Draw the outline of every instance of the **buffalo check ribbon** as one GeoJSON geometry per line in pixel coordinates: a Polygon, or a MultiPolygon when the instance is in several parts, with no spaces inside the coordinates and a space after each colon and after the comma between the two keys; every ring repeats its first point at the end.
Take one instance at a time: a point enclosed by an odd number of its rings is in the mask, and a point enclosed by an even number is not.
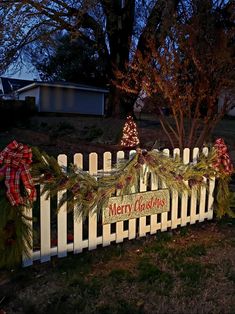
{"type": "Polygon", "coordinates": [[[30,165],[32,162],[32,150],[26,145],[18,142],[14,140],[4,150],[0,152],[0,162],[3,166],[0,170],[0,176],[5,177],[5,185],[7,189],[6,194],[12,206],[16,206],[22,204],[26,204],[28,200],[32,202],[36,199],[36,192],[30,172],[30,165]],[[26,198],[21,196],[20,191],[20,182],[22,182],[28,194],[27,200],[26,198]]]}

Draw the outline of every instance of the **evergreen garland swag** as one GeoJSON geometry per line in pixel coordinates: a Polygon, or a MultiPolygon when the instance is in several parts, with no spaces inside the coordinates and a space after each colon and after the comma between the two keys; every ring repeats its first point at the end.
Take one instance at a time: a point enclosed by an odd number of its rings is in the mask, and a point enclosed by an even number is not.
{"type": "Polygon", "coordinates": [[[166,187],[170,190],[175,190],[182,194],[186,191],[190,194],[192,190],[199,189],[203,186],[207,186],[206,181],[212,178],[216,178],[217,183],[216,206],[217,216],[221,217],[226,214],[233,214],[229,208],[230,202],[230,195],[228,186],[230,177],[233,172],[233,168],[231,164],[229,172],[227,166],[223,163],[219,163],[220,157],[217,148],[212,148],[207,156],[201,153],[197,161],[186,165],[182,162],[179,156],[175,158],[171,158],[155,150],[149,151],[137,149],[136,154],[129,160],[124,160],[117,165],[114,170],[108,173],[102,172],[98,173],[96,177],[91,175],[71,164],[66,174],[53,157],[49,157],[45,152],[41,153],[37,148],[33,148],[34,161],[31,173],[34,178],[35,183],[43,184],[43,192],[48,196],[55,196],[58,191],[65,191],[62,195],[59,204],[59,209],[66,201],[68,210],[74,211],[77,217],[81,216],[86,217],[90,211],[96,210],[99,213],[110,197],[115,195],[115,191],[118,190],[120,195],[130,194],[133,186],[137,189],[140,177],[144,180],[146,172],[149,171],[156,175],[161,180],[165,182],[166,187]]]}
{"type": "Polygon", "coordinates": [[[5,190],[1,181],[0,186],[0,269],[4,267],[11,268],[20,263],[22,258],[22,254],[28,255],[28,251],[31,247],[32,239],[32,231],[29,223],[31,219],[25,215],[25,210],[24,206],[20,205],[16,207],[11,205],[5,194],[5,190]]]}
{"type": "MultiPolygon", "coordinates": [[[[96,177],[91,175],[71,164],[66,172],[59,165],[57,161],[54,157],[49,156],[35,147],[32,148],[33,160],[30,171],[33,181],[35,185],[40,184],[43,186],[42,194],[53,197],[60,191],[63,193],[59,203],[58,210],[66,201],[68,210],[74,211],[76,217],[86,217],[90,211],[96,211],[100,213],[102,208],[108,201],[109,197],[114,196],[117,189],[120,195],[130,194],[132,187],[137,188],[140,178],[145,179],[145,174],[149,171],[156,175],[161,180],[165,182],[167,188],[182,193],[186,191],[190,193],[192,189],[198,189],[203,186],[207,186],[208,179],[216,178],[216,196],[215,200],[217,217],[221,217],[226,214],[235,215],[230,209],[230,203],[231,195],[229,191],[229,182],[231,174],[234,172],[226,147],[222,139],[218,139],[214,148],[212,148],[207,156],[200,154],[196,163],[192,163],[185,165],[178,156],[173,159],[156,150],[148,151],[137,149],[135,153],[130,160],[124,160],[116,165],[115,169],[108,173],[102,172],[98,173],[96,177]]],[[[19,263],[22,257],[22,253],[27,255],[32,242],[32,236],[31,229],[29,224],[30,218],[25,215],[25,209],[32,206],[32,202],[29,202],[29,194],[23,181],[20,181],[20,185],[17,189],[18,193],[22,193],[22,200],[26,200],[24,204],[12,205],[6,192],[6,185],[3,184],[7,177],[1,174],[0,179],[0,268],[5,267],[11,267],[19,263]]]]}

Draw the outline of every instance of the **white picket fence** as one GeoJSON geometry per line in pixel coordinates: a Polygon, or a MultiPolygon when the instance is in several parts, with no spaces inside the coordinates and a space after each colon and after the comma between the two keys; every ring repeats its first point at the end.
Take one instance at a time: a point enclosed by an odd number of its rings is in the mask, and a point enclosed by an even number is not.
{"type": "MultiPolygon", "coordinates": [[[[51,245],[52,233],[51,222],[51,199],[45,199],[45,196],[40,196],[40,234],[40,242],[39,249],[31,250],[29,256],[23,256],[23,266],[28,266],[32,265],[34,261],[40,260],[41,263],[49,261],[52,256],[63,257],[67,256],[68,252],[79,253],[85,249],[92,250],[96,249],[98,245],[107,246],[114,242],[119,243],[126,239],[134,239],[137,237],[144,237],[148,234],[155,234],[159,231],[165,231],[169,228],[174,229],[180,226],[184,226],[198,222],[202,222],[206,219],[212,219],[213,215],[213,192],[215,184],[214,178],[208,182],[207,187],[201,187],[199,192],[193,188],[191,194],[184,193],[180,198],[177,191],[171,192],[171,211],[131,220],[124,222],[118,222],[111,224],[102,225],[96,214],[90,214],[86,221],[73,217],[72,229],[73,237],[73,242],[68,242],[67,236],[71,229],[68,230],[67,211],[66,204],[60,209],[57,215],[56,247],[51,245]]],[[[181,155],[184,163],[196,162],[199,152],[199,148],[194,148],[191,152],[187,147],[180,155],[180,150],[176,148],[172,153],[172,156],[181,155]]],[[[98,170],[98,155],[95,153],[89,153],[89,174],[96,174],[98,170]]],[[[112,156],[110,152],[105,152],[103,156],[103,171],[110,171],[112,166],[112,156]]],[[[150,190],[158,190],[166,185],[151,174],[149,183],[150,190]]],[[[83,155],[79,153],[74,155],[74,164],[83,170],[83,155]]],[[[58,161],[61,166],[67,167],[67,155],[58,155],[58,161]]],[[[132,192],[142,192],[147,190],[147,186],[146,181],[140,180],[139,191],[132,192]]],[[[124,157],[124,152],[120,151],[116,153],[116,162],[124,157]]],[[[170,157],[170,151],[166,148],[163,153],[170,157]]],[[[26,215],[34,216],[32,210],[28,210],[26,215]]],[[[208,155],[208,148],[203,148],[203,153],[208,155]]],[[[61,191],[57,198],[57,204],[61,196],[61,191]]],[[[130,155],[135,152],[131,150],[130,155]]]]}

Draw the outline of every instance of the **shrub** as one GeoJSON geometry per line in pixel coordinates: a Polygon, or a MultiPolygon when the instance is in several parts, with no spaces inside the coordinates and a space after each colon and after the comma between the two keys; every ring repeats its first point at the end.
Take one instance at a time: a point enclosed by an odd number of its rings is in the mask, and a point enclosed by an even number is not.
{"type": "Polygon", "coordinates": [[[20,123],[20,124],[24,124],[24,125],[28,123],[30,117],[36,114],[37,111],[34,98],[26,98],[26,100],[25,101],[15,100],[5,100],[1,99],[0,102],[0,130],[5,130],[10,128],[20,123]]]}

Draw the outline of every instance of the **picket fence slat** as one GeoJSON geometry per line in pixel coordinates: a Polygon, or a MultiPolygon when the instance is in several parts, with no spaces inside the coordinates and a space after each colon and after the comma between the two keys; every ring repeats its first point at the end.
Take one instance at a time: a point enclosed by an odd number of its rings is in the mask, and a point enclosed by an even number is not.
{"type": "MultiPolygon", "coordinates": [[[[206,187],[204,186],[202,186],[200,190],[200,197],[199,214],[199,222],[205,221],[204,220],[207,215],[205,215],[206,205],[206,187]]],[[[208,154],[208,148],[206,147],[204,147],[202,151],[202,152],[206,157],[208,154]]],[[[204,179],[205,184],[207,180],[206,178],[205,178],[204,179]]]]}
{"type": "Polygon", "coordinates": [[[207,219],[210,220],[213,218],[213,208],[214,198],[213,193],[215,186],[215,178],[214,178],[209,181],[209,187],[208,204],[208,212],[207,219]]]}
{"type": "MultiPolygon", "coordinates": [[[[195,223],[198,218],[199,220],[199,215],[196,214],[197,206],[197,198],[198,192],[196,187],[192,187],[191,195],[191,199],[190,216],[190,224],[194,224],[195,223]]],[[[192,162],[195,163],[196,163],[198,158],[199,152],[199,148],[194,148],[193,151],[192,162]]]]}
{"type": "MultiPolygon", "coordinates": [[[[187,222],[187,218],[188,202],[188,192],[186,191],[185,190],[182,196],[181,205],[181,226],[186,226],[187,222]]],[[[189,163],[190,159],[190,150],[187,148],[186,147],[183,151],[183,162],[186,166],[189,163]]],[[[185,181],[185,185],[188,185],[188,183],[189,182],[185,181]]]]}
{"type": "MultiPolygon", "coordinates": [[[[57,230],[58,250],[58,257],[63,257],[67,256],[67,203],[65,202],[60,208],[57,217],[57,230]]],[[[67,168],[67,156],[63,154],[62,154],[58,156],[58,163],[62,168],[65,172],[67,168]]],[[[63,190],[58,192],[58,197],[57,202],[58,206],[63,194],[67,190],[63,190]]]]}
{"type": "MultiPolygon", "coordinates": [[[[95,209],[91,212],[89,212],[88,223],[88,236],[89,234],[88,240],[89,246],[89,250],[92,250],[96,248],[97,246],[97,215],[95,212],[96,208],[93,208],[95,209]]],[[[98,170],[98,157],[97,153],[90,153],[89,156],[89,173],[90,175],[94,175],[97,174],[98,170]]]]}
{"type": "MultiPolygon", "coordinates": [[[[74,214],[73,217],[73,222],[74,226],[73,231],[74,238],[73,247],[74,254],[80,253],[84,247],[83,238],[83,224],[82,217],[76,217],[78,216],[74,214]]],[[[74,155],[74,164],[77,168],[82,170],[83,168],[83,155],[80,153],[78,153],[74,155]]]]}
{"type": "MultiPolygon", "coordinates": [[[[23,267],[27,267],[32,265],[33,263],[33,254],[34,256],[33,249],[33,238],[31,238],[30,248],[28,248],[28,253],[27,255],[23,254],[22,259],[22,263],[23,267]]],[[[24,214],[28,217],[33,217],[33,212],[32,208],[25,208],[24,210],[24,214]]],[[[31,232],[33,232],[33,221],[31,220],[29,220],[28,223],[31,228],[31,232]]],[[[40,259],[40,256],[39,257],[40,259]]]]}
{"type": "MultiPolygon", "coordinates": [[[[103,246],[107,246],[110,245],[111,241],[110,237],[111,233],[111,225],[109,224],[105,224],[103,227],[103,246]]],[[[103,169],[106,173],[107,172],[111,171],[112,159],[111,161],[112,156],[110,152],[105,152],[103,155],[103,169]]]]}
{"type": "MultiPolygon", "coordinates": [[[[130,219],[128,225],[128,229],[129,233],[128,235],[128,239],[131,240],[136,238],[136,219],[130,219]]],[[[129,154],[129,158],[131,158],[133,154],[137,153],[136,152],[135,150],[131,150],[129,154]]],[[[134,185],[131,189],[131,193],[136,193],[137,191],[136,192],[134,185]]]]}
{"type": "MultiPolygon", "coordinates": [[[[154,235],[158,230],[165,231],[169,228],[174,229],[180,226],[184,226],[189,223],[191,224],[213,218],[213,213],[215,178],[208,180],[203,178],[208,187],[204,186],[199,189],[192,188],[191,193],[186,192],[182,196],[175,190],[171,191],[170,213],[166,212],[158,214],[151,215],[149,219],[145,217],[130,219],[127,224],[122,221],[115,223],[115,230],[111,229],[111,224],[102,225],[100,217],[97,216],[96,210],[89,214],[88,218],[84,219],[73,214],[73,230],[68,230],[67,213],[67,204],[65,203],[59,210],[57,217],[57,243],[52,245],[51,240],[53,236],[51,216],[52,204],[50,198],[46,199],[45,195],[40,196],[40,250],[29,250],[28,256],[23,256],[23,266],[29,266],[33,264],[33,261],[48,262],[52,256],[65,257],[68,252],[79,253],[84,249],[93,250],[99,245],[108,246],[113,242],[120,243],[126,238],[130,240],[134,239],[138,236],[143,237],[149,233],[154,235]],[[73,242],[71,238],[68,244],[67,233],[73,233],[73,242]]],[[[130,193],[136,193],[143,192],[147,190],[156,190],[166,188],[166,183],[160,180],[146,169],[144,177],[140,179],[138,191],[133,186],[130,193]]],[[[199,155],[200,150],[196,147],[191,151],[186,148],[182,152],[177,148],[171,153],[174,159],[182,153],[183,161],[187,165],[189,162],[196,163],[199,155]]],[[[112,160],[115,159],[117,164],[122,161],[125,155],[123,151],[118,151],[114,159],[111,152],[105,152],[103,155],[103,166],[104,176],[108,172],[112,170],[112,160]]],[[[88,170],[89,174],[94,175],[98,173],[98,153],[89,153],[89,159],[88,170]]],[[[73,162],[79,170],[84,168],[83,154],[79,153],[74,155],[73,162]]],[[[58,162],[66,173],[67,166],[67,156],[62,154],[58,156],[58,162]]],[[[57,204],[58,204],[64,191],[60,191],[57,196],[57,204]]],[[[171,156],[170,151],[166,149],[162,152],[167,156],[171,156]]],[[[32,209],[28,209],[26,214],[32,217],[33,213],[32,209]]],[[[203,148],[202,153],[208,155],[208,148],[203,148]]],[[[130,159],[136,151],[133,150],[129,154],[130,159]]],[[[30,223],[33,231],[33,222],[30,223]]],[[[120,192],[116,190],[116,196],[120,192]]],[[[39,190],[42,190],[42,185],[39,190]]]]}
{"type": "MultiPolygon", "coordinates": [[[[179,196],[177,191],[175,190],[173,190],[172,193],[172,198],[171,215],[171,228],[174,229],[179,225],[181,220],[179,219],[178,218],[178,204],[179,196]]],[[[175,148],[173,151],[173,158],[177,158],[177,156],[180,156],[180,150],[179,148],[175,148]]]]}
{"type": "MultiPolygon", "coordinates": [[[[44,209],[40,211],[40,215],[41,227],[40,233],[41,253],[41,263],[45,262],[50,261],[51,257],[50,253],[51,245],[51,235],[50,214],[50,197],[46,198],[46,194],[44,194],[40,196],[40,206],[44,209]]],[[[42,192],[43,186],[41,186],[40,189],[40,193],[42,192]]]]}
{"type": "MultiPolygon", "coordinates": [[[[166,231],[168,227],[168,212],[164,212],[160,214],[161,216],[161,231],[166,231]]],[[[164,149],[163,152],[164,155],[168,157],[170,154],[170,153],[169,149],[164,149]]],[[[166,186],[165,182],[162,182],[162,187],[163,189],[167,187],[166,186]]]]}
{"type": "MultiPolygon", "coordinates": [[[[157,214],[154,214],[150,216],[150,234],[154,234],[156,233],[159,228],[160,230],[160,225],[161,224],[157,223],[157,214]]],[[[151,188],[152,192],[154,190],[158,190],[158,179],[156,175],[155,174],[151,174],[151,188]]]]}
{"type": "MultiPolygon", "coordinates": [[[[128,231],[125,232],[124,229],[124,225],[123,221],[120,221],[116,223],[116,243],[120,243],[123,242],[124,238],[127,237],[128,237],[128,231]]],[[[116,160],[117,164],[120,162],[124,159],[124,152],[122,151],[118,151],[116,156],[116,160]]],[[[118,189],[116,194],[118,197],[119,193],[119,192],[118,189]]]]}
{"type": "MultiPolygon", "coordinates": [[[[146,226],[146,216],[139,218],[139,237],[143,237],[147,235],[145,234],[150,231],[150,226],[146,226]]],[[[140,177],[139,188],[139,192],[145,192],[147,189],[146,181],[147,179],[147,174],[146,167],[144,164],[143,169],[143,177],[140,177]]]]}

